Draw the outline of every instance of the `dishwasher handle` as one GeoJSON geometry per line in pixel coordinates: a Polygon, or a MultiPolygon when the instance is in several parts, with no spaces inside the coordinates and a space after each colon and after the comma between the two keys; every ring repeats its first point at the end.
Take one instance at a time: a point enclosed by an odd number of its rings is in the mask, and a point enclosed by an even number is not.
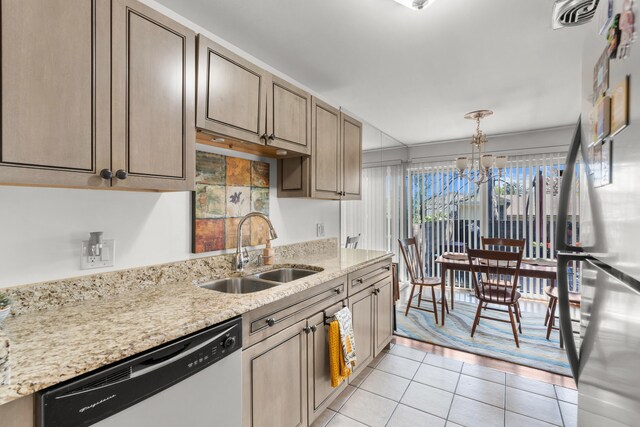
{"type": "Polygon", "coordinates": [[[130,376],[131,379],[143,376],[155,371],[178,360],[188,356],[222,337],[234,329],[236,326],[232,326],[213,337],[205,341],[190,349],[184,349],[172,357],[166,359],[147,367],[136,370],[135,366],[130,376]]]}

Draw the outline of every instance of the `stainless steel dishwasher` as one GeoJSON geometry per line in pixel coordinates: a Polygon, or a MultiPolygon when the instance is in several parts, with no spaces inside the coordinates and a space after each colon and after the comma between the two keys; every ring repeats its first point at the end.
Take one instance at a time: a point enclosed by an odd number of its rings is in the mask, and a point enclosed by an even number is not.
{"type": "Polygon", "coordinates": [[[37,394],[37,424],[41,427],[85,426],[92,425],[103,427],[171,427],[178,426],[201,427],[240,427],[242,418],[241,375],[241,319],[238,318],[209,328],[115,364],[45,390],[37,394]]]}

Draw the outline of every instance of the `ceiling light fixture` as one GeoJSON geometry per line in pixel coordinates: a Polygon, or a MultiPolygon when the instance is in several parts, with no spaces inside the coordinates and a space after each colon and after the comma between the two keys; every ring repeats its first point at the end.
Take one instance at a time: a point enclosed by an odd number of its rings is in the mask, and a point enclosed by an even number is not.
{"type": "Polygon", "coordinates": [[[432,3],[435,0],[394,0],[398,3],[414,10],[420,10],[432,3]]]}
{"type": "Polygon", "coordinates": [[[465,114],[464,119],[476,120],[476,132],[472,137],[470,143],[472,147],[471,161],[466,157],[460,157],[456,159],[456,166],[459,172],[460,178],[466,178],[470,180],[474,177],[477,185],[487,182],[490,178],[491,174],[491,168],[495,166],[498,170],[498,174],[501,175],[502,171],[507,165],[507,156],[494,156],[490,154],[483,154],[485,151],[485,145],[488,140],[486,135],[480,128],[480,120],[493,114],[492,110],[479,110],[465,114]]]}

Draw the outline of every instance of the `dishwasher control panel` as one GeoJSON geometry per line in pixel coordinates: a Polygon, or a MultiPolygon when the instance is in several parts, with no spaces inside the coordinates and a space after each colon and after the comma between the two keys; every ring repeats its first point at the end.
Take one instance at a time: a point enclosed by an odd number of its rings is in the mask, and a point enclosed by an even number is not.
{"type": "Polygon", "coordinates": [[[237,328],[231,328],[215,340],[185,360],[186,366],[190,369],[199,370],[223,358],[240,347],[241,337],[241,331],[239,327],[237,328]]]}

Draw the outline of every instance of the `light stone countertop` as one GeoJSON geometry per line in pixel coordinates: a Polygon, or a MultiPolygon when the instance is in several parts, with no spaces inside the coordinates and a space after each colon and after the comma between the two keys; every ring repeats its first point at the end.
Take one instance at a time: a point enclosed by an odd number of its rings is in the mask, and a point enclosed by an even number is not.
{"type": "MultiPolygon", "coordinates": [[[[19,398],[213,325],[380,261],[392,255],[379,251],[334,248],[326,254],[301,251],[284,251],[277,264],[304,265],[324,268],[322,272],[262,291],[249,294],[226,294],[197,287],[194,283],[221,277],[230,274],[226,267],[205,275],[198,260],[188,260],[188,267],[175,263],[164,269],[155,280],[155,285],[131,286],[125,290],[108,296],[101,295],[83,300],[81,295],[71,304],[43,308],[45,283],[36,290],[25,291],[20,287],[13,288],[15,295],[19,295],[25,308],[29,303],[29,296],[39,304],[37,310],[23,310],[6,321],[3,332],[10,338],[10,371],[9,384],[0,386],[0,405],[19,398]]],[[[137,274],[149,274],[143,269],[137,269],[137,274]]],[[[121,273],[117,277],[125,279],[128,275],[121,273]]],[[[228,265],[229,256],[222,256],[228,265]]],[[[157,269],[163,267],[153,266],[145,269],[157,269]]]]}

